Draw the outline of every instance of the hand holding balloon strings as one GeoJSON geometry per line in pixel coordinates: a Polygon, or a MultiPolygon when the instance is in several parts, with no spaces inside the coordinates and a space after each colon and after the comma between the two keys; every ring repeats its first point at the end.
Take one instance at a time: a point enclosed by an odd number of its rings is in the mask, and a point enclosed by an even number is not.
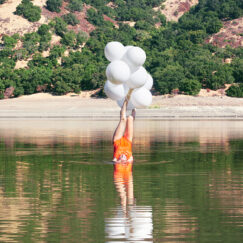
{"type": "Polygon", "coordinates": [[[127,109],[130,110],[136,108],[145,108],[152,104],[152,95],[150,91],[153,84],[153,80],[151,76],[142,65],[143,65],[146,59],[146,55],[144,51],[140,47],[128,46],[124,46],[119,42],[114,41],[108,43],[105,48],[105,55],[107,59],[111,62],[107,67],[106,72],[107,80],[104,87],[104,91],[109,98],[116,100],[118,105],[122,107],[125,100],[127,101],[127,109]]]}

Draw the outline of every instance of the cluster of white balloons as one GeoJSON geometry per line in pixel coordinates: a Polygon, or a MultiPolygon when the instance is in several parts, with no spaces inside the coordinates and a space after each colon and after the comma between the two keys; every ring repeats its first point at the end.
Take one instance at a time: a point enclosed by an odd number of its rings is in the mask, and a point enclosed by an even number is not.
{"type": "Polygon", "coordinates": [[[106,57],[111,63],[107,66],[106,71],[107,80],[104,87],[104,91],[108,97],[112,99],[117,101],[117,104],[121,107],[123,103],[125,98],[130,90],[133,90],[130,99],[128,103],[127,109],[140,108],[145,108],[152,104],[152,95],[150,89],[152,88],[153,82],[152,76],[150,75],[142,65],[143,65],[146,59],[146,55],[143,49],[139,47],[129,46],[124,46],[119,42],[114,41],[108,43],[105,48],[104,52],[106,57]]]}

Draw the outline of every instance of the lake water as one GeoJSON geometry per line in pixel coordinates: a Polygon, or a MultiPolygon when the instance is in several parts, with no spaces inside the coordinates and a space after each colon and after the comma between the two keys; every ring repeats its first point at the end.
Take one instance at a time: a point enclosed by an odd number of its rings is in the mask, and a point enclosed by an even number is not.
{"type": "Polygon", "coordinates": [[[242,242],[243,236],[243,121],[136,121],[133,150],[134,160],[133,171],[125,165],[120,168],[114,168],[111,162],[113,150],[111,139],[117,121],[44,120],[0,120],[0,242],[194,242],[242,242]]]}

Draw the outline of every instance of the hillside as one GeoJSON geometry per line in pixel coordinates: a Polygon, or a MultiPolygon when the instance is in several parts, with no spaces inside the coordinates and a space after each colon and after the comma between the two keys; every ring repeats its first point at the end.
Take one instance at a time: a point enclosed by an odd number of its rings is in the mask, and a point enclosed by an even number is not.
{"type": "MultiPolygon", "coordinates": [[[[38,22],[32,23],[20,16],[14,14],[15,11],[17,6],[21,3],[21,0],[8,0],[0,6],[0,37],[5,34],[8,35],[12,35],[16,33],[22,34],[32,32],[37,30],[40,25],[48,22],[48,18],[46,18],[43,14],[38,22]]],[[[38,6],[42,8],[45,4],[47,0],[34,0],[33,3],[38,6]]]]}
{"type": "Polygon", "coordinates": [[[219,47],[224,48],[228,45],[234,48],[241,47],[243,46],[243,17],[237,19],[226,21],[223,22],[223,26],[218,33],[216,33],[209,37],[206,41],[206,43],[209,43],[219,47]]]}
{"type": "Polygon", "coordinates": [[[164,14],[166,17],[167,21],[178,21],[179,18],[185,13],[189,11],[191,7],[197,4],[198,4],[198,0],[165,0],[167,1],[163,2],[161,6],[153,9],[157,11],[160,10],[162,14],[164,14]]]}
{"type": "MultiPolygon", "coordinates": [[[[25,94],[32,94],[38,92],[47,92],[58,95],[85,90],[92,90],[102,87],[106,79],[105,74],[105,69],[108,63],[104,56],[103,51],[107,42],[115,40],[127,45],[141,46],[146,52],[147,58],[145,66],[154,78],[153,94],[164,94],[173,93],[197,95],[201,89],[212,90],[224,89],[227,84],[233,85],[225,92],[229,95],[239,97],[243,96],[243,53],[242,28],[243,7],[241,0],[221,0],[214,2],[207,0],[142,0],[124,1],[116,0],[112,1],[86,0],[32,0],[1,0],[0,5],[0,98],[16,97],[25,94]]],[[[102,91],[97,95],[104,95],[102,91]]]]}
{"type": "MultiPolygon", "coordinates": [[[[4,34],[8,35],[12,35],[16,33],[23,34],[32,32],[37,30],[42,24],[46,24],[55,17],[59,17],[70,12],[66,8],[68,2],[64,2],[61,8],[61,12],[59,13],[49,11],[45,6],[47,0],[33,0],[33,4],[41,8],[41,18],[39,21],[32,23],[27,20],[21,16],[16,15],[14,14],[16,7],[20,4],[22,0],[9,0],[0,6],[0,23],[1,21],[0,30],[0,36],[4,35],[4,34]]],[[[71,30],[72,28],[76,32],[81,31],[79,30],[89,33],[96,28],[86,20],[86,10],[90,7],[84,5],[83,11],[75,13],[79,21],[79,25],[75,26],[76,27],[71,26],[67,27],[71,30]]]]}

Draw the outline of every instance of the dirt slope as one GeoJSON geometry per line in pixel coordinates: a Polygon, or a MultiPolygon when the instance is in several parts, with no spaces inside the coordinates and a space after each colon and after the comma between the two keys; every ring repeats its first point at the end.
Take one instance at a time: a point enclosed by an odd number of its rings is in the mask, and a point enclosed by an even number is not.
{"type": "Polygon", "coordinates": [[[241,46],[242,48],[243,44],[243,17],[229,21],[227,21],[223,23],[223,27],[218,33],[214,34],[208,39],[207,38],[206,42],[223,48],[227,46],[228,45],[235,48],[241,46]]]}
{"type": "Polygon", "coordinates": [[[179,18],[186,12],[190,10],[190,8],[198,3],[198,0],[166,0],[162,5],[160,8],[155,8],[153,9],[157,11],[160,10],[162,14],[164,14],[166,17],[167,21],[178,21],[179,18]]]}
{"type": "MultiPolygon", "coordinates": [[[[44,16],[42,15],[40,20],[38,22],[32,23],[20,16],[14,14],[15,11],[17,6],[21,3],[21,0],[7,0],[5,3],[0,5],[0,36],[3,34],[11,35],[15,33],[23,34],[26,33],[36,31],[41,24],[48,22],[48,19],[44,16]]],[[[44,6],[47,0],[33,0],[33,4],[42,7],[44,6]]]]}

